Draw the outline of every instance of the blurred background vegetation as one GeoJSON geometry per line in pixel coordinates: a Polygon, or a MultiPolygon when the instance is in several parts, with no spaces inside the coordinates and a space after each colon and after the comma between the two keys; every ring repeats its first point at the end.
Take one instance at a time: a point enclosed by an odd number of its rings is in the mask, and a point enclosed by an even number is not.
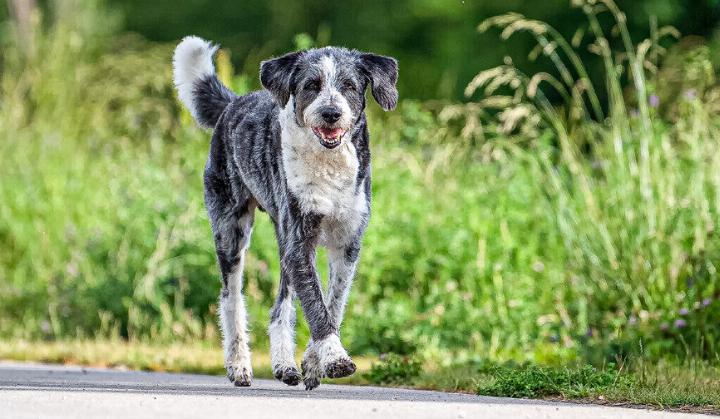
{"type": "MultiPolygon", "coordinates": [[[[583,19],[581,10],[569,7],[569,0],[548,0],[540,3],[521,0],[400,0],[391,2],[380,0],[353,0],[340,3],[315,0],[296,2],[287,0],[213,1],[207,0],[178,2],[165,0],[149,2],[138,0],[107,0],[107,10],[111,11],[115,29],[139,34],[146,40],[170,44],[191,33],[219,43],[230,51],[232,63],[256,85],[258,64],[261,60],[307,44],[311,39],[319,46],[332,44],[385,53],[397,57],[402,63],[404,72],[413,76],[401,78],[399,85],[403,97],[419,99],[461,99],[467,81],[481,69],[499,63],[508,53],[515,53],[516,63],[527,71],[537,71],[545,65],[528,60],[527,54],[532,48],[532,40],[523,37],[500,43],[494,34],[478,34],[475,28],[480,21],[491,16],[511,11],[523,14],[549,23],[568,36],[574,35],[583,19]]],[[[648,36],[652,17],[660,26],[672,25],[686,36],[712,37],[720,19],[720,0],[619,0],[617,5],[627,13],[629,30],[637,37],[648,36]]],[[[53,0],[38,0],[45,11],[55,8],[53,0]]],[[[8,7],[0,11],[0,19],[7,17],[8,7]]],[[[583,59],[594,59],[591,54],[583,52],[583,59]]]]}
{"type": "MultiPolygon", "coordinates": [[[[617,3],[628,15],[619,14],[610,0],[486,1],[417,0],[328,3],[319,1],[181,2],[122,0],[9,0],[0,20],[0,339],[119,338],[160,342],[219,341],[216,314],[220,283],[202,197],[202,173],[210,134],[197,128],[175,98],[171,80],[171,50],[183,35],[196,34],[223,44],[217,63],[222,78],[240,94],[256,87],[259,60],[296,48],[337,44],[399,57],[401,103],[397,111],[383,115],[373,103],[369,108],[374,158],[373,215],[343,330],[351,354],[415,353],[444,362],[484,359],[559,363],[573,361],[608,362],[629,356],[719,359],[720,238],[715,234],[720,218],[720,97],[715,36],[720,14],[717,0],[628,0],[617,3]]],[[[266,325],[278,278],[276,247],[269,219],[259,215],[247,264],[246,287],[255,346],[267,345],[266,325]]],[[[303,321],[300,339],[308,338],[303,321]]]]}
{"type": "MultiPolygon", "coordinates": [[[[517,38],[507,43],[498,43],[494,34],[478,34],[475,28],[482,19],[511,10],[548,22],[564,33],[572,34],[583,17],[581,11],[568,7],[568,0],[553,0],[538,2],[519,0],[500,1],[440,0],[363,1],[355,0],[340,3],[315,0],[296,2],[284,0],[231,2],[196,1],[179,3],[160,1],[150,3],[138,0],[111,0],[110,4],[120,7],[126,17],[124,28],[139,33],[152,41],[172,42],[189,33],[215,40],[233,52],[233,62],[254,78],[260,59],[294,48],[297,34],[307,34],[320,45],[330,44],[380,52],[397,57],[402,64],[404,73],[413,76],[401,78],[399,87],[403,97],[421,99],[461,99],[466,82],[481,68],[486,68],[501,61],[504,55],[514,51],[530,51],[530,40],[517,38]]],[[[618,5],[628,13],[630,31],[638,36],[647,34],[651,16],[656,16],[660,25],[673,25],[686,35],[710,36],[720,18],[718,0],[621,0],[618,5]]],[[[534,69],[520,53],[518,64],[527,69],[534,69]]]]}

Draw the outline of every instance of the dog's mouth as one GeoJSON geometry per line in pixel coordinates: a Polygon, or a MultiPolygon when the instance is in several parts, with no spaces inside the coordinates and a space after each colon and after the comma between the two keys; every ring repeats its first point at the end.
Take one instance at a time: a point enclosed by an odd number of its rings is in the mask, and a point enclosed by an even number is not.
{"type": "Polygon", "coordinates": [[[342,139],[346,132],[346,130],[338,127],[334,128],[324,127],[312,127],[313,132],[320,141],[323,146],[329,149],[332,149],[340,145],[342,139]]]}

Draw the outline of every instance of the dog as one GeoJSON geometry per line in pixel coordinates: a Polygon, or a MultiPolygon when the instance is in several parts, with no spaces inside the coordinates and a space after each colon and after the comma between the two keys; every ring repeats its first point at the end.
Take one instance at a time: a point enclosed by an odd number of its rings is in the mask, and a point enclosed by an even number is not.
{"type": "Polygon", "coordinates": [[[279,292],[270,314],[269,335],[273,376],[289,385],[298,385],[301,379],[307,391],[318,387],[322,378],[339,378],[354,374],[356,367],[340,341],[339,332],[349,291],[358,263],[362,239],[370,217],[371,183],[369,136],[365,110],[365,91],[369,87],[374,98],[385,111],[395,109],[398,99],[398,63],[394,58],[337,47],[330,47],[294,52],[261,62],[260,79],[263,89],[240,97],[231,91],[216,76],[212,59],[218,47],[195,36],[183,38],[173,55],[174,81],[180,99],[201,127],[213,129],[209,155],[204,172],[204,199],[211,224],[222,283],[220,299],[220,319],[227,376],[237,386],[251,386],[252,374],[242,276],[245,251],[249,246],[255,210],[267,212],[274,226],[281,264],[279,292]],[[298,299],[312,335],[301,364],[302,375],[295,362],[295,296],[298,299]],[[326,247],[329,263],[328,287],[324,294],[316,269],[316,249],[319,245],[326,247]]]}

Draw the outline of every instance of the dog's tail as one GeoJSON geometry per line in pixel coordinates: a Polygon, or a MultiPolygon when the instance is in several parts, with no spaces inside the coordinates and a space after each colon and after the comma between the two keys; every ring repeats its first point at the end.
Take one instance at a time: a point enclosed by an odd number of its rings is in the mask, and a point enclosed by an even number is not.
{"type": "Polygon", "coordinates": [[[218,47],[198,37],[190,36],[184,38],[176,48],[173,56],[174,82],[180,99],[185,106],[200,125],[209,128],[214,128],[221,114],[228,104],[238,96],[231,91],[217,78],[213,62],[213,57],[218,47]]]}

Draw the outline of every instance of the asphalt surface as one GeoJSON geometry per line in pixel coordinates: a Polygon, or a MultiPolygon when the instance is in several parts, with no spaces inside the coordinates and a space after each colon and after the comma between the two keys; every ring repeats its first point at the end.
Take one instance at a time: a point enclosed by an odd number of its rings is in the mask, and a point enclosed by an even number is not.
{"type": "Polygon", "coordinates": [[[668,418],[705,417],[701,415],[565,403],[487,397],[439,392],[323,384],[311,393],[299,387],[288,387],[277,381],[255,379],[250,388],[235,388],[223,377],[200,375],[140,372],[24,363],[0,362],[0,418],[149,418],[162,417],[185,418],[298,418],[325,419],[455,418],[668,418]]]}

